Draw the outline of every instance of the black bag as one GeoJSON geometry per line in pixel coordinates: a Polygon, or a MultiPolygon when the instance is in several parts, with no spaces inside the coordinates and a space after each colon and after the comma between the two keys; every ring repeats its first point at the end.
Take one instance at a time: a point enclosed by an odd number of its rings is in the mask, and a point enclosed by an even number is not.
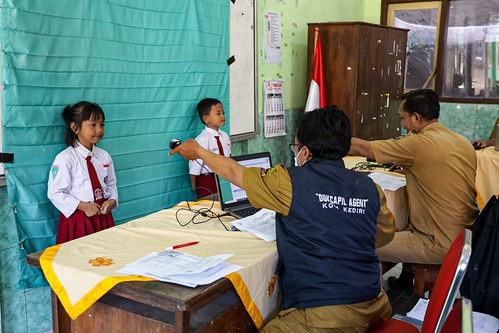
{"type": "Polygon", "coordinates": [[[461,295],[472,300],[473,310],[499,318],[499,199],[494,196],[492,196],[478,217],[471,229],[473,234],[472,243],[472,250],[469,264],[460,288],[461,295]]]}

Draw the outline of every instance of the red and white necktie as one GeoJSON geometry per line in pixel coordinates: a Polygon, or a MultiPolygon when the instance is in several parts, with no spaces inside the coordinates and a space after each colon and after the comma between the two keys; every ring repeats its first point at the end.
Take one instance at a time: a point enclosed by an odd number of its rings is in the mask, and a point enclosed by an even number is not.
{"type": "Polygon", "coordinates": [[[91,161],[92,156],[88,155],[86,158],[88,171],[89,173],[90,178],[93,190],[94,198],[94,202],[101,204],[105,201],[104,200],[102,188],[100,183],[94,166],[91,161]]]}
{"type": "Polygon", "coordinates": [[[220,140],[220,137],[219,136],[215,136],[217,143],[218,148],[219,150],[219,154],[225,156],[222,144],[220,140]]]}

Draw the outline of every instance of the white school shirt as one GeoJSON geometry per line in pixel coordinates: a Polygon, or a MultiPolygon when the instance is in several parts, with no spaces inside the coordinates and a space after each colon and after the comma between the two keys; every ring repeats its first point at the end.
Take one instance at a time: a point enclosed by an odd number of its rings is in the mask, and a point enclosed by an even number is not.
{"type": "MultiPolygon", "coordinates": [[[[224,152],[225,156],[231,156],[231,145],[230,138],[227,133],[220,129],[216,131],[208,127],[206,127],[195,139],[201,146],[207,150],[217,154],[220,154],[215,136],[219,136],[224,152]]],[[[200,159],[189,161],[189,174],[193,175],[197,175],[210,173],[214,172],[200,159]]]]}
{"type": "Polygon", "coordinates": [[[77,147],[69,147],[57,155],[52,165],[49,176],[47,196],[58,210],[67,217],[71,216],[77,208],[80,201],[87,202],[94,202],[93,190],[87,166],[86,157],[89,155],[93,155],[91,160],[96,170],[97,175],[103,191],[105,200],[113,199],[117,202],[113,210],[117,209],[118,199],[117,184],[112,157],[104,150],[94,146],[92,152],[77,142],[77,147]]]}

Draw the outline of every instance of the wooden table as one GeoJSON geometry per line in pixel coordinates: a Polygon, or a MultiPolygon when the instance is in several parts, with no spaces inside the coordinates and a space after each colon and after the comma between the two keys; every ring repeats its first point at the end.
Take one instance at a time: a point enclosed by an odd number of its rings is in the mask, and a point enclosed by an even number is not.
{"type": "MultiPolygon", "coordinates": [[[[71,320],[60,303],[56,295],[52,292],[53,333],[61,333],[136,332],[147,333],[154,332],[258,332],[232,285],[228,279],[222,278],[207,286],[192,288],[157,281],[139,282],[125,282],[117,284],[110,291],[75,320],[71,320]]],[[[39,261],[42,251],[27,255],[27,264],[40,268],[39,261]]]]}
{"type": "MultiPolygon", "coordinates": [[[[118,262],[121,261],[118,253],[124,255],[137,249],[139,243],[144,255],[170,244],[174,244],[185,237],[194,240],[201,240],[200,244],[183,249],[185,252],[203,257],[223,253],[234,253],[232,260],[244,267],[239,273],[251,278],[252,288],[267,288],[267,276],[274,271],[277,260],[275,243],[264,241],[250,234],[230,232],[216,220],[208,223],[179,226],[173,217],[178,213],[179,205],[95,234],[61,245],[56,252],[58,257],[56,266],[52,266],[51,274],[67,268],[82,267],[79,269],[66,271],[63,280],[59,280],[63,285],[64,294],[52,292],[53,329],[54,333],[137,332],[146,333],[155,332],[258,332],[254,319],[248,313],[231,281],[227,278],[221,278],[208,285],[202,285],[194,288],[158,281],[123,281],[116,284],[94,303],[77,316],[69,316],[61,301],[67,295],[75,295],[74,286],[64,285],[64,280],[80,286],[94,278],[91,267],[89,272],[86,267],[88,254],[91,258],[101,255],[108,255],[118,262]],[[212,246],[215,241],[218,247],[212,246]]],[[[27,255],[27,264],[41,268],[40,259],[44,251],[27,255]]],[[[268,320],[275,310],[269,301],[267,312],[261,314],[264,320],[268,320]]],[[[226,217],[224,221],[230,229],[232,218],[226,217]]],[[[51,247],[44,252],[51,253],[58,247],[51,247]]],[[[208,203],[202,203],[198,208],[211,205],[208,203]]],[[[179,217],[186,213],[186,219],[191,213],[184,211],[179,217]]],[[[218,208],[214,206],[214,212],[221,213],[218,208]]],[[[277,301],[277,293],[272,298],[277,301]]]]}

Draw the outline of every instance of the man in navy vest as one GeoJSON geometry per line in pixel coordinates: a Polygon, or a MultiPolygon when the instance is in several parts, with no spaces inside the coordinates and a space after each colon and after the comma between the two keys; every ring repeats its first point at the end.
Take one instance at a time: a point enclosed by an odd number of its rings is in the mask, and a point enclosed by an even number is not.
{"type": "Polygon", "coordinates": [[[294,153],[296,166],[288,168],[282,165],[267,170],[243,167],[233,160],[207,151],[190,139],[169,153],[177,153],[189,160],[200,158],[218,175],[236,185],[245,189],[251,203],[256,207],[268,208],[276,211],[277,248],[279,256],[278,272],[283,296],[279,315],[264,327],[263,332],[363,332],[391,314],[391,308],[388,298],[381,286],[380,264],[375,249],[390,242],[394,233],[394,224],[382,190],[366,175],[346,169],[342,159],[350,150],[351,128],[348,117],[334,106],[306,113],[298,126],[294,142],[290,145],[294,153]]]}

